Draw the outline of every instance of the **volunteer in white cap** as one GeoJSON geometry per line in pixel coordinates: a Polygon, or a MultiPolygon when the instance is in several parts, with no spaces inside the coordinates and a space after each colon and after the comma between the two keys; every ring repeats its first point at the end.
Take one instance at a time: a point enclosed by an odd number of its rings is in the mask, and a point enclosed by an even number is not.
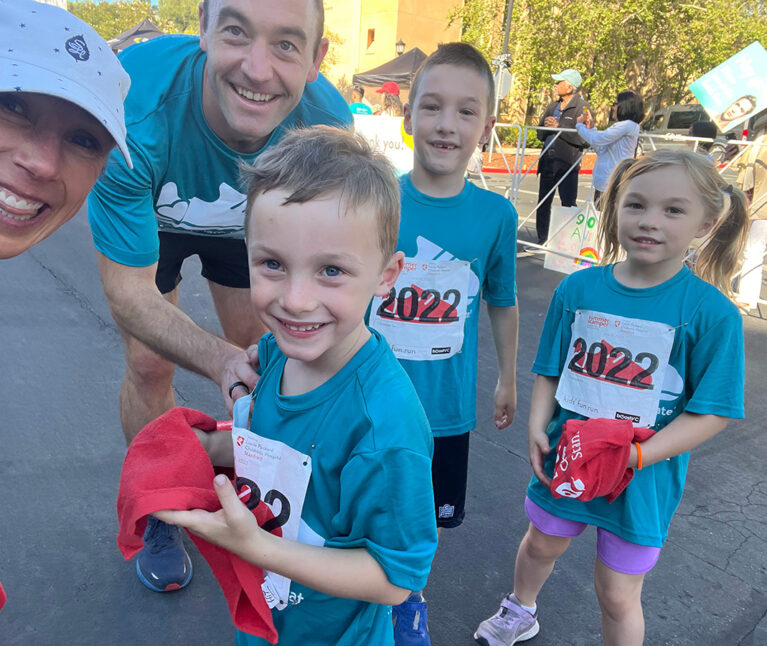
{"type": "Polygon", "coordinates": [[[555,99],[548,106],[539,121],[537,135],[540,140],[545,142],[545,150],[538,165],[539,183],[539,204],[536,215],[536,227],[539,244],[544,244],[548,240],[551,209],[555,188],[557,186],[561,202],[563,207],[576,206],[578,186],[578,175],[582,151],[589,146],[575,131],[577,117],[588,110],[588,104],[577,92],[582,82],[581,76],[575,69],[567,69],[558,74],[553,74],[555,99]]]}
{"type": "Polygon", "coordinates": [[[131,82],[108,45],[91,27],[62,9],[29,0],[0,0],[0,260],[16,256],[47,237],[76,214],[105,165],[109,153],[116,144],[130,167],[131,163],[126,143],[123,102],[131,82]]]}

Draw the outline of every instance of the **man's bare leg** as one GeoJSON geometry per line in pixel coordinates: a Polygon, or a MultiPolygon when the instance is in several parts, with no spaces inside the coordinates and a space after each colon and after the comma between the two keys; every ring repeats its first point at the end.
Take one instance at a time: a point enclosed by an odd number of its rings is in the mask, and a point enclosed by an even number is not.
{"type": "Polygon", "coordinates": [[[250,298],[250,288],[235,288],[227,287],[208,281],[210,290],[225,337],[231,342],[244,348],[256,343],[268,330],[254,313],[250,298]]]}
{"type": "MultiPolygon", "coordinates": [[[[144,426],[175,406],[175,399],[172,387],[172,381],[175,367],[173,363],[163,358],[127,332],[121,330],[125,352],[126,369],[120,392],[119,409],[123,432],[128,445],[144,426]]],[[[174,305],[178,305],[178,287],[163,296],[174,305]]]]}

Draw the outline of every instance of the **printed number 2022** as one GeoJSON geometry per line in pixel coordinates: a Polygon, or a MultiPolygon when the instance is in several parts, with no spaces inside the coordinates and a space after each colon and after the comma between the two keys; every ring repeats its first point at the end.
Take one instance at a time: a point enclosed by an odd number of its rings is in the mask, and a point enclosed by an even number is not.
{"type": "MultiPolygon", "coordinates": [[[[266,531],[270,531],[286,524],[290,516],[290,505],[289,501],[285,495],[277,490],[271,488],[263,498],[264,502],[271,505],[278,499],[280,503],[280,510],[278,515],[266,521],[261,528],[266,531]]],[[[248,478],[238,476],[235,480],[235,488],[239,493],[245,486],[250,490],[250,496],[244,502],[248,509],[252,511],[256,508],[261,500],[261,491],[259,487],[255,482],[248,478]]]]}
{"type": "Polygon", "coordinates": [[[379,317],[391,319],[398,319],[404,321],[416,321],[424,323],[448,323],[460,320],[456,311],[462,297],[457,289],[448,289],[441,296],[437,290],[427,289],[420,292],[414,287],[404,287],[397,293],[393,287],[376,310],[379,317]],[[442,312],[435,312],[443,302],[448,305],[442,312]],[[429,299],[433,299],[429,304],[429,299]]]}
{"type": "Polygon", "coordinates": [[[631,378],[622,375],[632,364],[632,353],[629,349],[622,347],[609,348],[604,342],[593,342],[587,349],[587,343],[585,339],[578,337],[573,344],[574,354],[567,367],[575,372],[617,384],[640,389],[653,390],[654,386],[651,380],[644,381],[657,370],[659,363],[657,356],[648,352],[641,352],[636,355],[634,366],[642,368],[631,378]],[[608,358],[617,359],[622,357],[619,362],[612,361],[610,369],[606,371],[608,358]],[[641,364],[645,359],[650,361],[645,369],[641,364]]]}

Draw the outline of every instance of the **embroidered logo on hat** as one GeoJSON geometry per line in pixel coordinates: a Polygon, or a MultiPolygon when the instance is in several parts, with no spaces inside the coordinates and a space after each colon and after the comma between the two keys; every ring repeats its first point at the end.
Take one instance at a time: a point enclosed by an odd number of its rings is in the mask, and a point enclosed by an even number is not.
{"type": "Polygon", "coordinates": [[[86,61],[89,59],[90,55],[87,45],[82,35],[78,35],[67,40],[65,44],[66,51],[77,61],[86,61]]]}

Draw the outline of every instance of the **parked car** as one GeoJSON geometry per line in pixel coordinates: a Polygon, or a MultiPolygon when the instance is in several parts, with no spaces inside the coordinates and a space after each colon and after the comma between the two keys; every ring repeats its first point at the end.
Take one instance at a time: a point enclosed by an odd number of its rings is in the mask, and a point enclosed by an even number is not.
{"type": "MultiPolygon", "coordinates": [[[[687,136],[690,126],[695,122],[712,120],[701,105],[697,104],[688,105],[674,105],[659,109],[651,113],[641,124],[640,136],[637,148],[637,157],[654,149],[683,147],[688,144],[681,138],[687,136]],[[643,137],[642,134],[653,135],[653,137],[643,137]]],[[[717,137],[709,153],[716,163],[724,161],[727,142],[727,137],[717,130],[717,137]]]]}

